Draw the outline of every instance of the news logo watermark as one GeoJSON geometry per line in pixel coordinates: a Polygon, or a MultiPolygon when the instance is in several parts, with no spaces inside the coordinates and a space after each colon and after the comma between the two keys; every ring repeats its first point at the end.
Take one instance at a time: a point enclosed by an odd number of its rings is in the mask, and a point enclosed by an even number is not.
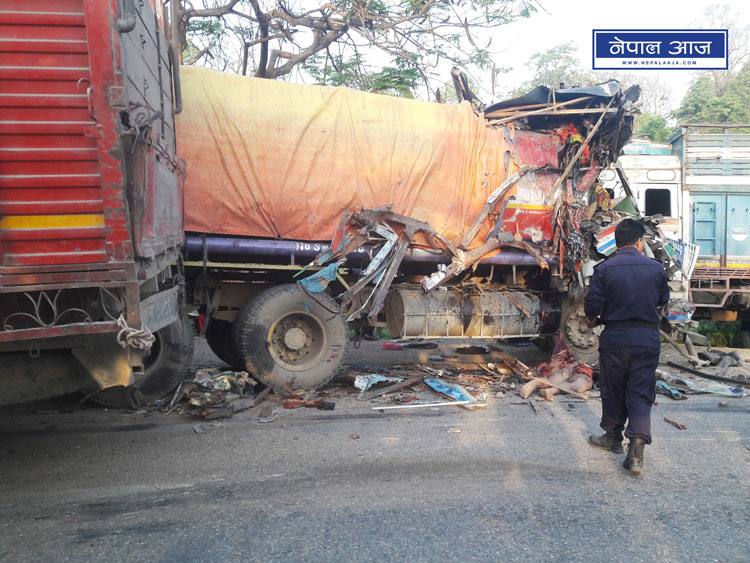
{"type": "Polygon", "coordinates": [[[596,70],[640,70],[649,69],[726,70],[728,66],[728,30],[605,30],[593,30],[593,45],[592,68],[596,70]]]}

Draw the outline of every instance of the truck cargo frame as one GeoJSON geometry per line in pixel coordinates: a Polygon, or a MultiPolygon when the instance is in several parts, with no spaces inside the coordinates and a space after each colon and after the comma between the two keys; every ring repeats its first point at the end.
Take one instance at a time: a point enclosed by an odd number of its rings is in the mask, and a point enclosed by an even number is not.
{"type": "Polygon", "coordinates": [[[179,107],[179,91],[173,87],[178,69],[159,9],[151,2],[120,2],[116,0],[0,0],[0,81],[4,86],[0,101],[0,305],[0,351],[38,353],[43,350],[71,350],[100,387],[132,384],[144,370],[144,350],[122,349],[115,337],[126,329],[155,333],[184,319],[184,293],[180,250],[183,239],[183,163],[177,155],[173,110],[179,107]],[[112,359],[95,350],[109,349],[112,359]]]}

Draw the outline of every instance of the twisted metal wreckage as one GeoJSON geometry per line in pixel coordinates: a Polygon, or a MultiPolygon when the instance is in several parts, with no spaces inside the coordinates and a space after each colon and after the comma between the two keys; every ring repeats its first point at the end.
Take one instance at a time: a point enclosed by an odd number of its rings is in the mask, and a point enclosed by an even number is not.
{"type": "MultiPolygon", "coordinates": [[[[542,307],[533,293],[519,291],[515,271],[511,282],[492,283],[498,277],[471,278],[479,264],[533,264],[548,276],[548,291],[566,295],[569,303],[579,302],[594,264],[614,251],[614,226],[625,216],[640,216],[623,172],[619,171],[623,191],[617,198],[598,183],[599,171],[613,164],[631,135],[640,89],[636,85],[622,92],[618,82],[612,81],[585,88],[550,89],[541,85],[522,97],[491,105],[482,111],[487,127],[501,129],[515,151],[504,156],[516,168],[491,193],[480,212],[459,239],[449,240],[425,221],[396,213],[388,206],[344,212],[329,248],[308,265],[321,269],[299,282],[310,295],[323,292],[352,258],[367,252],[370,262],[359,271],[358,279],[338,296],[342,312],[350,323],[375,324],[385,307],[390,307],[388,295],[397,292],[403,295],[398,307],[402,319],[396,328],[396,336],[503,336],[503,330],[487,330],[483,325],[492,306],[480,296],[499,287],[522,323],[542,307]],[[421,327],[409,332],[403,294],[418,296],[418,291],[427,296],[449,283],[460,286],[458,301],[453,304],[465,325],[457,332],[445,327],[444,316],[431,331],[421,327]],[[420,278],[404,277],[409,284],[392,288],[405,258],[421,254],[443,255],[445,259],[433,272],[420,278]],[[467,298],[473,310],[466,321],[467,298]],[[532,205],[512,205],[518,201],[532,205]]],[[[664,263],[671,280],[682,267],[680,246],[666,239],[659,227],[660,216],[640,218],[647,229],[647,252],[664,263]]],[[[563,332],[568,344],[578,351],[596,349],[596,334],[582,324],[581,307],[567,307],[568,316],[562,319],[563,332]]],[[[430,299],[421,310],[433,311],[450,301],[450,291],[447,297],[430,299]]],[[[513,337],[539,331],[539,323],[512,332],[513,337]]]]}

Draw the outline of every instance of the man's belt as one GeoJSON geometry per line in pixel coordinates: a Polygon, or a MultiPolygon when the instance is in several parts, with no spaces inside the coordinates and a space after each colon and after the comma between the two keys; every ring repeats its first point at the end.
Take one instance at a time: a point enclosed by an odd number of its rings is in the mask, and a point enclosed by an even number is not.
{"type": "Polygon", "coordinates": [[[625,320],[623,321],[604,321],[605,327],[610,328],[649,328],[658,330],[660,327],[660,323],[650,323],[645,321],[637,320],[625,320]]]}

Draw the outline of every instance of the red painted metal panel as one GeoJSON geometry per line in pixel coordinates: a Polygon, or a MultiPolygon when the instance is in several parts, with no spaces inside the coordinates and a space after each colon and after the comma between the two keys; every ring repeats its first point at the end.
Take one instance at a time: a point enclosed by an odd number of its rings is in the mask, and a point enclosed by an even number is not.
{"type": "Polygon", "coordinates": [[[4,150],[19,149],[23,151],[30,149],[69,149],[86,148],[94,150],[93,159],[96,155],[96,139],[77,135],[57,135],[47,134],[42,136],[7,135],[3,137],[4,144],[2,148],[4,150]]]}
{"type": "Polygon", "coordinates": [[[19,66],[17,67],[0,67],[0,79],[29,80],[68,80],[77,81],[90,79],[89,72],[84,68],[50,68],[28,67],[19,66]]]}
{"type": "Polygon", "coordinates": [[[35,161],[31,163],[23,161],[19,162],[11,161],[7,161],[3,163],[3,175],[19,176],[24,174],[28,171],[30,166],[33,166],[35,174],[53,176],[63,170],[68,175],[92,176],[97,174],[98,166],[96,161],[73,160],[64,162],[54,161],[35,161]]]}
{"type": "Polygon", "coordinates": [[[99,155],[99,170],[107,230],[106,243],[111,258],[118,260],[133,259],[129,220],[126,204],[125,181],[120,159],[116,155],[123,155],[119,126],[119,113],[110,106],[110,93],[113,89],[122,87],[122,76],[119,71],[120,65],[119,41],[115,41],[114,32],[114,19],[117,13],[117,0],[83,0],[83,5],[86,15],[86,28],[89,45],[89,55],[91,74],[91,107],[97,118],[97,127],[100,133],[100,139],[97,146],[99,155]]]}
{"type": "Polygon", "coordinates": [[[86,53],[88,48],[85,40],[65,39],[39,39],[31,41],[27,39],[12,39],[0,39],[3,51],[7,53],[15,52],[34,53],[86,53]]]}
{"type": "MultiPolygon", "coordinates": [[[[4,315],[17,297],[7,294],[108,287],[126,294],[128,323],[139,324],[138,261],[168,249],[175,260],[182,235],[182,202],[172,116],[171,74],[164,37],[150,2],[123,3],[118,0],[0,0],[0,293],[8,300],[0,302],[4,315]],[[139,33],[118,32],[115,25],[119,9],[135,8],[139,33]],[[148,124],[133,147],[136,129],[129,126],[139,107],[148,110],[148,124]],[[124,41],[132,49],[127,64],[120,47],[124,41]],[[131,65],[137,48],[140,65],[131,65]],[[135,256],[133,249],[143,249],[147,252],[135,256]]],[[[117,330],[113,322],[0,331],[0,339],[41,339],[65,335],[117,330]]]]}
{"type": "Polygon", "coordinates": [[[63,107],[67,108],[80,107],[85,108],[88,104],[86,96],[77,94],[48,94],[2,93],[0,96],[0,103],[5,107],[11,107],[15,108],[22,107],[44,107],[48,108],[55,107],[63,107]]]}
{"type": "Polygon", "coordinates": [[[8,44],[12,50],[14,45],[18,45],[23,42],[40,47],[44,45],[49,41],[60,41],[73,42],[78,45],[84,44],[82,52],[88,52],[88,45],[86,37],[85,29],[83,25],[70,26],[42,26],[41,24],[37,27],[33,25],[11,25],[4,21],[3,17],[0,13],[0,28],[3,45],[8,44]]]}
{"type": "Polygon", "coordinates": [[[1,23],[21,25],[37,25],[60,26],[75,26],[82,25],[84,21],[84,15],[81,13],[52,13],[34,12],[12,13],[2,14],[1,23]]]}
{"type": "MultiPolygon", "coordinates": [[[[57,247],[49,242],[50,232],[43,229],[29,229],[22,232],[16,231],[9,232],[4,236],[4,241],[28,241],[30,248],[36,248],[53,249],[57,247]],[[37,241],[44,241],[45,243],[37,241]]],[[[66,239],[100,238],[103,242],[105,235],[105,228],[99,228],[87,227],[85,228],[69,228],[59,229],[55,232],[60,238],[57,242],[64,245],[66,239]]],[[[78,263],[73,260],[72,263],[78,263]]]]}
{"type": "MultiPolygon", "coordinates": [[[[53,95],[53,94],[82,96],[86,98],[86,91],[80,84],[70,81],[66,81],[48,80],[36,82],[30,82],[18,80],[0,80],[0,92],[5,95],[21,94],[29,96],[40,95],[53,95]]],[[[13,107],[8,105],[3,104],[4,107],[13,107]]]]}
{"type": "Polygon", "coordinates": [[[108,258],[104,250],[87,252],[83,251],[77,251],[66,253],[35,253],[17,254],[5,253],[3,257],[6,264],[13,266],[25,265],[29,266],[58,264],[62,265],[84,263],[91,263],[100,262],[108,258]]]}
{"type": "Polygon", "coordinates": [[[0,97],[0,223],[0,266],[69,264],[106,261],[105,230],[100,224],[104,205],[101,193],[95,122],[89,108],[90,69],[84,7],[81,0],[0,0],[0,76],[3,88],[0,97]]]}
{"type": "Polygon", "coordinates": [[[95,323],[76,323],[67,325],[35,328],[22,330],[0,331],[0,342],[10,342],[22,340],[34,340],[66,336],[88,334],[100,334],[112,332],[116,332],[119,328],[115,322],[97,322],[95,323]]]}
{"type": "Polygon", "coordinates": [[[24,121],[8,120],[10,121],[0,122],[0,134],[4,135],[11,134],[34,135],[74,134],[84,134],[87,128],[93,127],[94,123],[85,121],[75,122],[35,121],[24,121]]]}
{"type": "MultiPolygon", "coordinates": [[[[78,198],[74,200],[64,200],[52,199],[48,201],[16,201],[9,199],[0,202],[0,214],[15,215],[31,214],[78,213],[101,213],[104,211],[102,202],[99,200],[85,200],[78,198]]],[[[3,197],[3,191],[0,191],[0,198],[3,197]]]]}
{"type": "Polygon", "coordinates": [[[120,264],[111,269],[94,269],[98,265],[88,264],[76,264],[69,267],[66,272],[59,272],[59,265],[38,266],[36,274],[20,273],[13,273],[17,271],[27,271],[28,267],[6,267],[6,271],[10,272],[3,278],[7,285],[0,287],[0,293],[9,290],[23,290],[24,286],[43,283],[50,284],[71,284],[71,287],[84,287],[79,283],[82,273],[88,278],[86,284],[91,285],[93,281],[94,285],[115,284],[121,284],[128,280],[128,272],[120,264]]]}
{"type": "Polygon", "coordinates": [[[71,187],[100,186],[100,181],[99,174],[82,175],[80,174],[57,174],[51,175],[35,174],[9,175],[9,176],[0,175],[0,188],[43,188],[47,187],[52,188],[71,187]]]}
{"type": "Polygon", "coordinates": [[[10,148],[4,148],[0,147],[0,159],[10,162],[33,161],[90,161],[97,157],[95,147],[87,148],[72,148],[68,147],[54,148],[49,147],[41,148],[16,147],[10,148]]]}
{"type": "MultiPolygon", "coordinates": [[[[7,67],[36,67],[44,69],[52,67],[59,68],[68,68],[87,69],[88,65],[88,56],[86,52],[80,53],[54,52],[24,52],[14,51],[8,52],[0,51],[0,66],[7,67]]],[[[5,49],[8,44],[4,43],[0,43],[0,48],[5,49]]]]}
{"type": "MultiPolygon", "coordinates": [[[[514,200],[504,212],[504,231],[521,234],[522,238],[535,241],[551,240],[553,236],[552,220],[554,196],[552,189],[560,174],[558,158],[558,153],[565,147],[561,136],[526,130],[515,130],[513,139],[515,151],[519,161],[534,167],[550,167],[550,169],[525,175],[518,183],[517,192],[514,200]]],[[[578,192],[586,192],[596,179],[599,171],[597,166],[581,172],[578,182],[578,192]]]]}

